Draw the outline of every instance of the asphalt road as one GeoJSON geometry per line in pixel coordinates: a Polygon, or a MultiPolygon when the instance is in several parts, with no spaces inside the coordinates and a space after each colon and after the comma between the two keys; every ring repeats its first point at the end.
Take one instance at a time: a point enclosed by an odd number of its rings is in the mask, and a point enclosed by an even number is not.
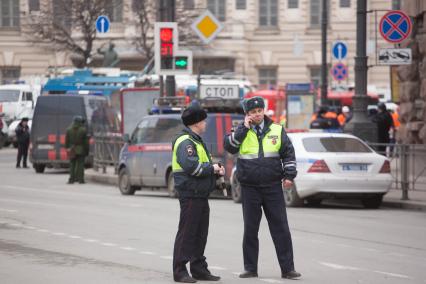
{"type": "MultiPolygon", "coordinates": [[[[37,174],[31,169],[14,169],[15,149],[1,149],[0,154],[0,283],[172,283],[171,260],[179,213],[178,201],[167,197],[165,193],[142,191],[131,197],[121,196],[117,188],[95,184],[75,185],[66,185],[67,175],[65,171],[47,170],[45,174],[37,174]]],[[[391,209],[367,210],[361,207],[340,205],[327,205],[321,207],[287,209],[293,238],[296,269],[302,273],[301,283],[426,283],[426,213],[391,209]]],[[[282,280],[266,220],[262,220],[259,238],[260,242],[259,279],[239,279],[237,275],[243,269],[241,248],[243,227],[241,206],[228,200],[214,199],[210,201],[211,219],[206,255],[211,271],[223,277],[220,283],[287,283],[292,280],[282,280]]]]}

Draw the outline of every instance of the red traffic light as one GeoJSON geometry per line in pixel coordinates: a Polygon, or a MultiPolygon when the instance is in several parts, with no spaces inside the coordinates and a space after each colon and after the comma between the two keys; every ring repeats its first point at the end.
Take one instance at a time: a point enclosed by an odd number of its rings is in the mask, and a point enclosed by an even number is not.
{"type": "Polygon", "coordinates": [[[173,29],[169,28],[161,28],[160,31],[160,38],[162,42],[172,42],[173,36],[173,29]]]}

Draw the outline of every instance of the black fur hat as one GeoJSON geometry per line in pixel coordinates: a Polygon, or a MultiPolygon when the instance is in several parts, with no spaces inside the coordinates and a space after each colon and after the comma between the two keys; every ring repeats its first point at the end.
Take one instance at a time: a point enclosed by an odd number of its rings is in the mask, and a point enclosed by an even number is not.
{"type": "Polygon", "coordinates": [[[207,118],[207,114],[205,110],[196,102],[194,102],[184,110],[181,116],[182,121],[185,126],[189,126],[199,122],[207,118]]]}

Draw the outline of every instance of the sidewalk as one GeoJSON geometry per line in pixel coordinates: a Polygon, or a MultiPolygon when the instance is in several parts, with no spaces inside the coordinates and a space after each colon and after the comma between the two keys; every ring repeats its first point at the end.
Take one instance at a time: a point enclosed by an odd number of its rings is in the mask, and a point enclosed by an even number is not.
{"type": "MultiPolygon", "coordinates": [[[[422,190],[408,191],[409,200],[401,200],[402,195],[402,191],[398,189],[392,189],[385,195],[383,200],[382,207],[387,207],[404,209],[424,211],[426,212],[426,189],[422,190]]],[[[118,175],[114,174],[114,169],[111,167],[107,167],[105,175],[102,171],[102,168],[97,171],[91,169],[85,170],[85,177],[87,181],[116,186],[118,186],[118,175]]]]}

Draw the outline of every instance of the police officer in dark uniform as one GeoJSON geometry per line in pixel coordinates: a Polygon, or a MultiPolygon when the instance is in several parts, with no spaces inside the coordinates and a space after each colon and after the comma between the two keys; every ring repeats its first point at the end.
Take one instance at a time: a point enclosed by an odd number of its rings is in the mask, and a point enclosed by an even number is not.
{"type": "Polygon", "coordinates": [[[243,108],[246,114],[245,121],[236,127],[235,132],[225,136],[225,149],[232,154],[239,153],[237,163],[237,178],[241,185],[244,226],[243,247],[244,267],[245,271],[240,274],[240,278],[258,277],[257,269],[259,248],[258,232],[262,214],[262,206],[266,217],[275,247],[281,269],[282,278],[295,279],[302,275],[294,270],[292,242],[288,224],[283,193],[283,188],[289,188],[293,185],[293,181],[297,174],[294,149],[285,131],[281,125],[273,123],[271,119],[264,115],[264,100],[260,97],[254,97],[243,101],[243,108]]]}
{"type": "Polygon", "coordinates": [[[23,162],[23,168],[28,168],[27,165],[27,158],[28,150],[30,142],[30,130],[28,124],[28,117],[27,119],[26,117],[21,119],[21,121],[18,125],[15,130],[17,140],[18,148],[17,160],[16,164],[16,168],[20,168],[21,159],[23,162]]]}
{"type": "Polygon", "coordinates": [[[183,123],[186,127],[183,130],[173,142],[173,151],[172,164],[175,187],[179,196],[180,208],[180,220],[174,246],[173,265],[173,274],[175,282],[190,283],[194,283],[198,280],[216,281],[220,280],[220,277],[212,275],[208,269],[208,266],[204,252],[207,240],[209,224],[209,210],[208,197],[211,191],[215,190],[216,179],[216,175],[224,175],[224,168],[212,163],[210,154],[200,135],[205,132],[207,113],[202,109],[198,103],[192,103],[189,107],[185,109],[181,116],[183,123]],[[190,262],[191,277],[186,268],[187,262],[190,262]]]}

